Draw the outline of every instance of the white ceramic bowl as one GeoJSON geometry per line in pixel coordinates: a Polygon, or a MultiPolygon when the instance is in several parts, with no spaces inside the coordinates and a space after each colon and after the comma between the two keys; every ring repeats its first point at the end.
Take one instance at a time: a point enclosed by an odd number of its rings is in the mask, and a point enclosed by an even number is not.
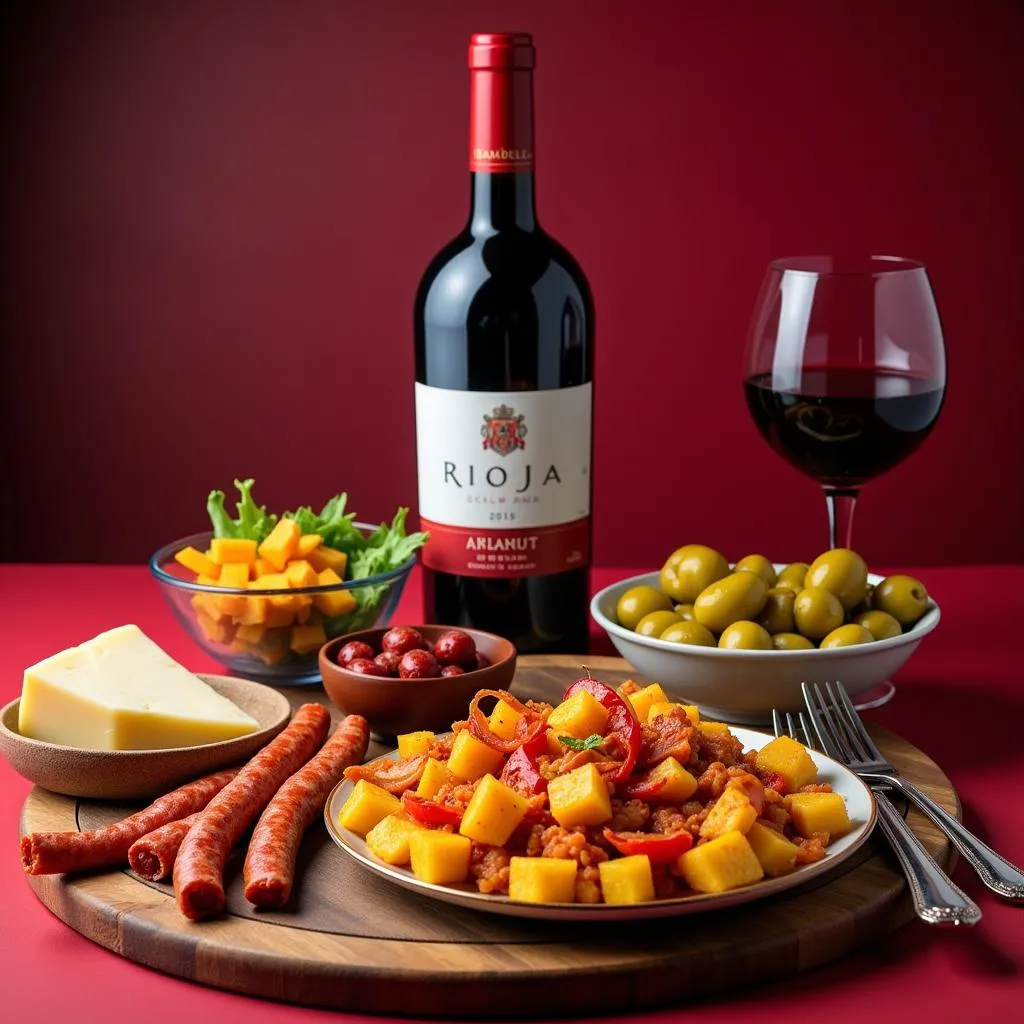
{"type": "MultiPolygon", "coordinates": [[[[642,675],[663,685],[674,696],[699,705],[703,714],[711,718],[742,723],[764,723],[773,708],[785,711],[803,710],[801,682],[840,681],[854,699],[882,683],[906,662],[923,638],[937,626],[941,615],[937,604],[931,600],[923,617],[908,631],[899,636],[866,644],[823,650],[767,651],[725,649],[678,644],[640,635],[616,623],[615,610],[620,596],[631,587],[645,584],[659,587],[659,571],[626,578],[599,591],[591,601],[591,614],[608,635],[619,653],[642,675]]],[[[883,577],[871,574],[868,581],[878,583],[883,577]]]]}

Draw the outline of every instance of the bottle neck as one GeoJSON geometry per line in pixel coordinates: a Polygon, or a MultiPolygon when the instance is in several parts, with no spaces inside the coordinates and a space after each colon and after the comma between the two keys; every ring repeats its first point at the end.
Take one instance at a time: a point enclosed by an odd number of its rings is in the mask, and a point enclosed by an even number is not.
{"type": "Polygon", "coordinates": [[[469,168],[471,172],[472,207],[470,229],[474,235],[485,235],[503,229],[535,230],[533,155],[533,52],[526,37],[485,37],[493,49],[471,48],[469,168]]]}
{"type": "Polygon", "coordinates": [[[537,227],[534,206],[534,177],[532,172],[494,173],[477,171],[471,174],[471,205],[470,230],[473,235],[487,235],[498,231],[511,230],[534,231],[537,227]]]}

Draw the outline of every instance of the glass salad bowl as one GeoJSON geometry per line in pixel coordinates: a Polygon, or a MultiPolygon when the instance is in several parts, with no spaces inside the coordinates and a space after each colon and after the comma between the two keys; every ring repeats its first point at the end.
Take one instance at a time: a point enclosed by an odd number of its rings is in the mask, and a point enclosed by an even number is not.
{"type": "MultiPolygon", "coordinates": [[[[277,571],[277,566],[266,567],[271,571],[254,573],[255,565],[239,566],[227,573],[227,582],[209,574],[212,533],[208,531],[174,540],[153,553],[148,566],[178,622],[202,650],[222,664],[231,674],[281,686],[320,683],[318,653],[322,645],[338,635],[389,624],[417,557],[415,553],[394,569],[357,579],[345,579],[345,565],[336,563],[337,552],[299,552],[277,571]]],[[[354,522],[366,538],[372,535],[377,526],[354,522]]]]}

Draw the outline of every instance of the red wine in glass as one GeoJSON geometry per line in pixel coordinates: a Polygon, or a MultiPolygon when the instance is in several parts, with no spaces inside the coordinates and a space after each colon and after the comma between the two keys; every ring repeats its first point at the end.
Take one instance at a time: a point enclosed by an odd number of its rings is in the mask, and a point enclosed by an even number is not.
{"type": "Polygon", "coordinates": [[[945,394],[945,344],[930,284],[923,264],[895,257],[852,259],[806,257],[774,261],[769,267],[752,322],[745,355],[744,390],[748,408],[762,436],[781,457],[823,487],[828,505],[830,547],[851,546],[852,511],[862,485],[897,466],[921,444],[939,417],[945,394]]]}

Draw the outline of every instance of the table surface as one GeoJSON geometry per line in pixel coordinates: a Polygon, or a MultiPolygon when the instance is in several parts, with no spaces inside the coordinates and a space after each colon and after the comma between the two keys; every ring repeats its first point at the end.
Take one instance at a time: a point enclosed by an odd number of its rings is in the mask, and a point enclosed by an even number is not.
{"type": "MultiPolygon", "coordinates": [[[[895,700],[865,715],[909,740],[940,764],[960,794],[965,824],[1015,863],[1024,865],[1024,742],[1024,670],[1014,648],[1024,620],[1024,566],[918,569],[942,611],[942,623],[898,674],[895,700]]],[[[1018,1005],[1024,994],[1024,908],[1004,904],[986,890],[962,861],[953,877],[982,907],[984,919],[971,931],[951,933],[914,922],[868,948],[818,970],[694,1006],[628,1014],[635,1022],[718,1021],[723,1011],[764,1023],[791,1022],[794,1014],[838,1022],[858,1020],[885,1007],[934,1022],[959,1018],[967,1007],[978,1020],[1018,1005]]],[[[93,944],[55,918],[37,900],[24,879],[16,848],[19,812],[31,786],[0,759],[0,833],[8,838],[0,846],[0,970],[5,980],[5,1020],[98,1020],[112,1024],[145,1018],[148,1024],[178,1024],[189,1019],[245,1019],[248,1024],[313,1021],[329,1012],[235,995],[159,974],[93,944]]],[[[176,624],[146,569],[139,566],[0,565],[0,706],[19,695],[24,667],[117,624],[134,622],[193,671],[218,671],[218,665],[197,649],[176,624]]],[[[419,579],[412,578],[393,621],[417,622],[421,615],[419,579]]],[[[594,569],[594,589],[639,570],[594,569]]],[[[594,651],[613,654],[605,638],[594,633],[594,651]]],[[[330,1013],[344,1022],[390,1019],[330,1013]]]]}

